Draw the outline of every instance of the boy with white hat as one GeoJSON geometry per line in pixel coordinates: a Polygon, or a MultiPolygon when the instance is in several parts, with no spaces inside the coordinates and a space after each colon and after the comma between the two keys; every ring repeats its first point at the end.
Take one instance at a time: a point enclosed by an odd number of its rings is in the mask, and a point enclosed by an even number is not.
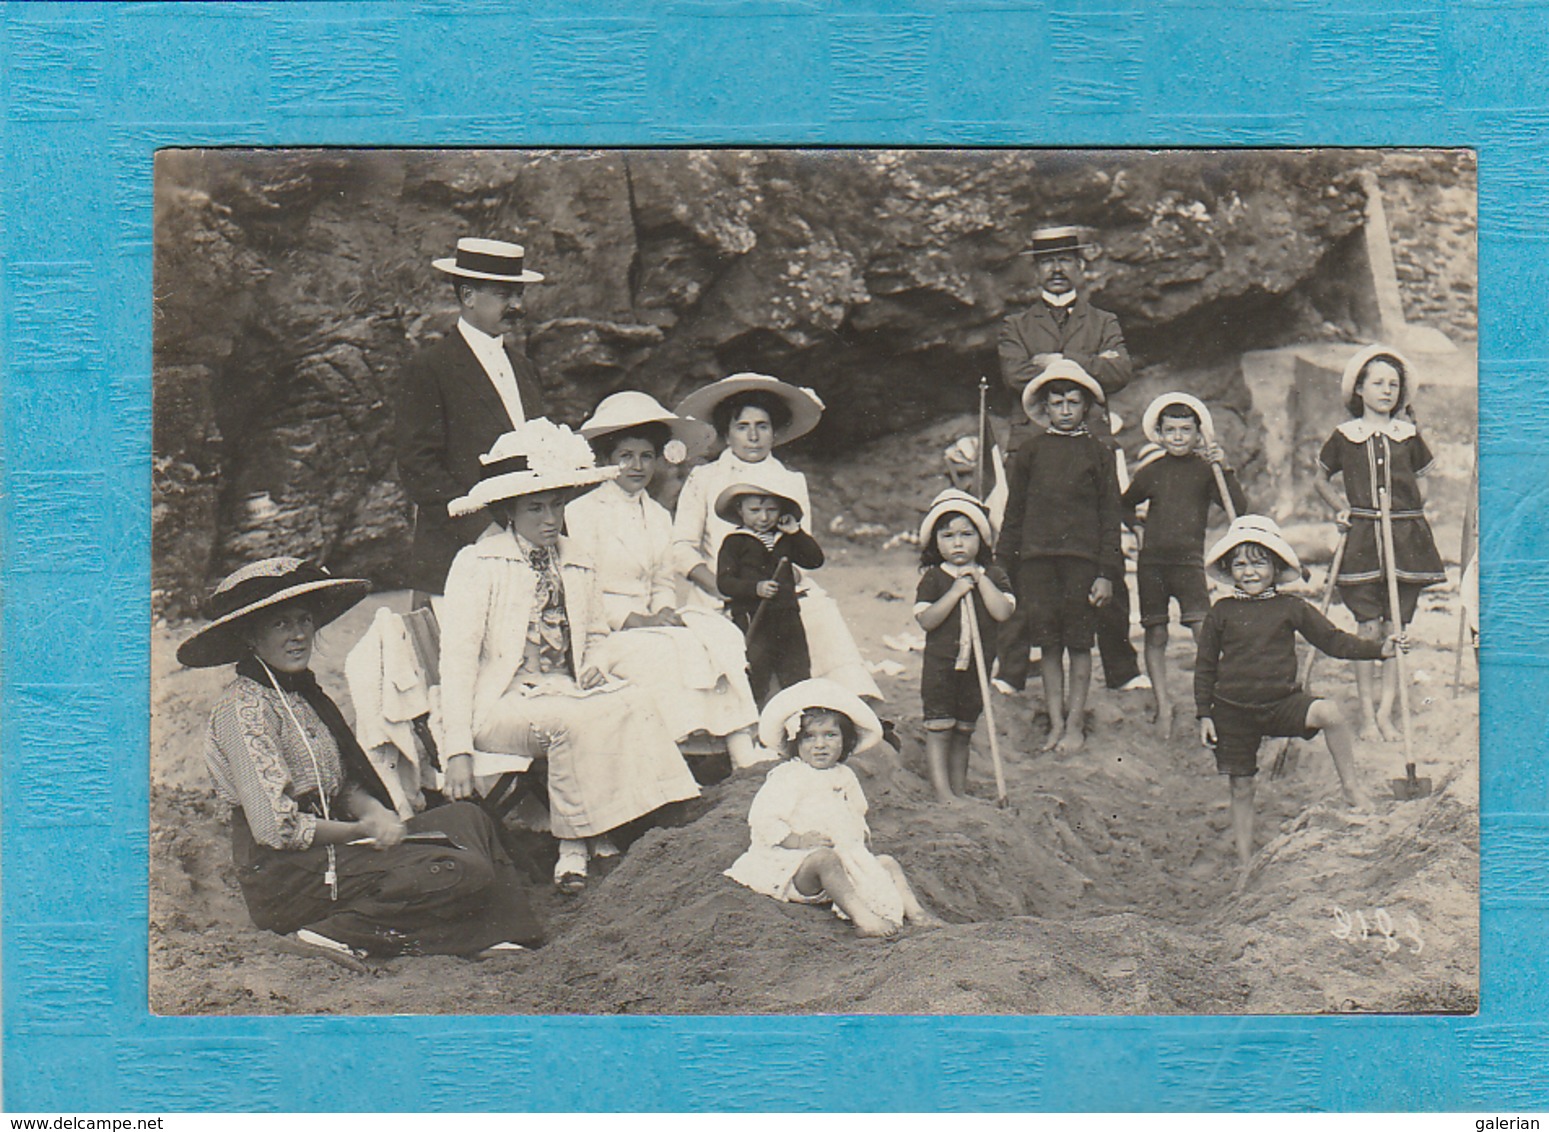
{"type": "Polygon", "coordinates": [[[1273,520],[1259,515],[1241,515],[1207,553],[1207,566],[1218,578],[1234,586],[1233,592],[1215,603],[1201,626],[1195,676],[1195,696],[1202,744],[1213,749],[1219,773],[1230,776],[1232,820],[1240,865],[1246,870],[1251,860],[1254,817],[1253,777],[1257,772],[1257,749],[1265,736],[1290,736],[1309,740],[1322,730],[1348,803],[1355,809],[1370,809],[1371,801],[1357,779],[1353,763],[1353,731],[1336,704],[1307,693],[1297,682],[1296,637],[1298,633],[1326,654],[1347,659],[1377,659],[1391,656],[1408,642],[1398,635],[1379,642],[1342,631],[1304,600],[1277,591],[1277,584],[1288,584],[1301,578],[1300,560],[1273,520]]]}
{"type": "Polygon", "coordinates": [[[1210,607],[1203,562],[1204,536],[1212,502],[1234,515],[1247,511],[1246,498],[1216,441],[1210,409],[1188,393],[1172,392],[1156,397],[1144,412],[1142,426],[1148,441],[1161,446],[1161,455],[1138,469],[1121,499],[1127,514],[1142,504],[1148,505],[1137,569],[1141,623],[1144,629],[1147,670],[1154,690],[1158,725],[1165,738],[1172,735],[1175,707],[1169,694],[1166,654],[1171,600],[1177,599],[1181,621],[1195,636],[1210,607]],[[1221,464],[1229,498],[1222,498],[1210,464],[1221,464]]]}
{"type": "MultiPolygon", "coordinates": [[[[1103,387],[1076,362],[1061,358],[1053,362],[1023,390],[1022,405],[1029,420],[1043,426],[1016,450],[1008,475],[1008,503],[996,559],[1013,580],[1018,606],[1026,609],[1031,641],[1041,649],[1040,667],[1051,727],[1043,750],[1078,751],[1084,744],[1084,716],[1091,675],[1096,610],[1113,599],[1114,578],[1122,575],[1119,490],[1114,455],[1085,426],[1088,405],[1104,399],[1103,387]],[[1068,689],[1063,665],[1066,652],[1070,657],[1068,689]]],[[[1016,684],[1015,660],[1025,662],[1025,650],[1001,651],[1002,676],[1016,684]]]]}

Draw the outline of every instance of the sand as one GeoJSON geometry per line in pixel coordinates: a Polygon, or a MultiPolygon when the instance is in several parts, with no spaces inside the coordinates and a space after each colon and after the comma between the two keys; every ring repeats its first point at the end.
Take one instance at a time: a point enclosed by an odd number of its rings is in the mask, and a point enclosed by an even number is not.
{"type": "MultiPolygon", "coordinates": [[[[1347,811],[1322,741],[1296,745],[1288,774],[1258,776],[1259,851],[1245,879],[1236,867],[1223,780],[1192,730],[1189,635],[1175,625],[1170,655],[1180,706],[1180,735],[1166,743],[1147,719],[1150,693],[1093,689],[1087,750],[1067,757],[1036,753],[1046,727],[1034,695],[995,698],[1010,805],[998,810],[983,725],[976,740],[968,803],[939,806],[925,781],[918,695],[919,654],[893,651],[881,639],[910,635],[915,548],[832,538],[822,582],[842,602],[868,659],[899,661],[903,675],[878,677],[905,744],[854,760],[870,802],[876,847],[898,857],[925,902],[950,923],[940,930],[907,929],[894,941],[864,941],[826,911],[761,898],[720,875],[747,844],[746,812],[763,772],[738,772],[644,832],[578,899],[555,895],[546,883],[553,842],[517,831],[551,940],[542,951],[490,965],[448,958],[372,961],[367,976],[284,951],[248,922],[230,865],[227,835],[201,762],[200,739],[208,706],[230,673],[178,669],[171,650],[187,629],[154,629],[149,998],[154,1012],[173,1014],[376,1013],[1207,1013],[1475,1011],[1478,1000],[1478,687],[1472,656],[1465,661],[1463,696],[1451,698],[1456,595],[1430,591],[1413,628],[1414,749],[1436,792],[1424,801],[1395,802],[1387,781],[1403,774],[1402,745],[1365,740],[1356,749],[1361,778],[1379,802],[1371,815],[1347,811]]],[[[380,603],[404,597],[373,597],[320,636],[314,668],[345,705],[342,656],[380,603]]],[[[1347,663],[1323,659],[1313,684],[1354,714],[1354,685],[1347,663]]]]}

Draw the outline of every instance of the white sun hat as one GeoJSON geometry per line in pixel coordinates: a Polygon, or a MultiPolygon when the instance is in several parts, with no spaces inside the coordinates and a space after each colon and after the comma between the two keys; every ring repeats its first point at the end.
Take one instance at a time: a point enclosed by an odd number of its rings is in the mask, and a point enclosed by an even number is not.
{"type": "Polygon", "coordinates": [[[641,391],[627,390],[609,395],[599,402],[590,418],[581,425],[579,432],[582,437],[592,440],[645,424],[662,423],[670,428],[673,439],[683,447],[681,453],[665,451],[659,454],[670,463],[679,463],[708,449],[715,435],[713,426],[703,421],[675,414],[663,406],[653,397],[641,391]]]}
{"type": "Polygon", "coordinates": [[[1060,358],[1051,363],[1023,389],[1022,406],[1029,419],[1034,419],[1035,410],[1039,405],[1038,393],[1046,385],[1057,380],[1071,381],[1082,387],[1100,404],[1105,403],[1105,395],[1101,386],[1079,363],[1067,358],[1060,358]]]}
{"type": "Polygon", "coordinates": [[[1359,350],[1347,362],[1341,377],[1341,402],[1347,405],[1353,396],[1362,369],[1373,360],[1387,360],[1403,374],[1402,391],[1402,402],[1394,411],[1401,411],[1410,405],[1416,383],[1416,373],[1414,365],[1394,348],[1380,343],[1374,343],[1359,350]]]}
{"type": "Polygon", "coordinates": [[[714,409],[724,401],[740,393],[759,391],[779,399],[787,405],[791,418],[785,427],[775,429],[774,445],[781,445],[805,435],[817,427],[826,406],[812,389],[793,385],[769,375],[745,372],[732,375],[696,390],[685,397],[676,408],[678,414],[705,422],[713,422],[714,409]]]}
{"type": "Polygon", "coordinates": [[[1201,436],[1207,444],[1215,442],[1213,418],[1207,406],[1195,396],[1184,392],[1167,392],[1153,399],[1144,411],[1142,422],[1142,430],[1147,439],[1154,443],[1160,443],[1160,419],[1163,411],[1170,405],[1182,405],[1195,413],[1199,421],[1201,436]]]}
{"type": "Polygon", "coordinates": [[[950,514],[962,514],[968,518],[986,544],[993,543],[991,524],[984,504],[970,493],[954,488],[948,488],[937,494],[931,502],[920,528],[920,541],[923,546],[930,538],[933,529],[943,516],[950,514]]]}
{"type": "Polygon", "coordinates": [[[874,711],[852,692],[831,680],[820,678],[813,678],[796,683],[782,690],[771,699],[761,714],[759,722],[759,738],[764,747],[778,752],[785,737],[795,738],[794,728],[799,727],[801,714],[809,708],[828,709],[847,716],[857,728],[857,742],[853,753],[866,750],[876,745],[882,738],[883,728],[874,711]]]}
{"type": "Polygon", "coordinates": [[[481,478],[467,494],[448,503],[448,513],[454,517],[471,515],[493,502],[549,490],[585,487],[618,477],[619,469],[614,466],[598,467],[589,443],[566,426],[556,424],[545,418],[534,418],[499,437],[489,452],[481,456],[481,478]]]}
{"type": "Polygon", "coordinates": [[[1249,514],[1240,516],[1232,522],[1228,530],[1210,549],[1206,557],[1207,568],[1218,578],[1228,583],[1232,582],[1228,560],[1231,553],[1237,546],[1247,543],[1257,543],[1272,551],[1285,565],[1276,578],[1276,583],[1281,585],[1290,584],[1302,579],[1301,563],[1294,549],[1284,537],[1275,521],[1267,516],[1249,514]]]}
{"type": "Polygon", "coordinates": [[[435,269],[457,277],[479,280],[516,283],[534,283],[543,281],[545,277],[540,273],[526,269],[524,265],[524,249],[522,245],[499,240],[465,237],[457,241],[454,257],[434,259],[432,265],[435,269]]]}

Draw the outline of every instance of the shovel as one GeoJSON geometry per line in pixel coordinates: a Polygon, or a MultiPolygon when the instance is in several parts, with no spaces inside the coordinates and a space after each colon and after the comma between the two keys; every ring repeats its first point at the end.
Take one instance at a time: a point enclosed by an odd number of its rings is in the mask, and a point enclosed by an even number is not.
{"type": "MultiPolygon", "coordinates": [[[[1348,539],[1348,528],[1342,531],[1334,552],[1319,610],[1326,617],[1330,608],[1338,574],[1341,566],[1348,539]]],[[[1270,769],[1270,778],[1279,778],[1284,772],[1292,740],[1288,738],[1281,738],[1270,769]]],[[[1303,661],[1298,682],[1303,691],[1308,691],[1312,669],[1319,652],[1316,647],[1312,647],[1303,661]]]]}
{"type": "Polygon", "coordinates": [[[960,614],[968,619],[970,640],[979,684],[988,734],[997,793],[995,805],[999,808],[1008,808],[1009,804],[998,740],[993,708],[992,692],[977,617],[975,595],[970,591],[960,604],[960,614]]]}
{"type": "MultiPolygon", "coordinates": [[[[1428,778],[1418,778],[1412,744],[1410,704],[1405,652],[1400,649],[1395,652],[1394,661],[1397,665],[1403,739],[1406,763],[1406,778],[1389,780],[1396,799],[1406,801],[1426,797],[1432,793],[1432,781],[1428,778]]],[[[1384,565],[1388,591],[1391,622],[1396,631],[1402,631],[1401,615],[1391,515],[1391,502],[1386,486],[1378,485],[1377,490],[1379,503],[1384,565]]]]}

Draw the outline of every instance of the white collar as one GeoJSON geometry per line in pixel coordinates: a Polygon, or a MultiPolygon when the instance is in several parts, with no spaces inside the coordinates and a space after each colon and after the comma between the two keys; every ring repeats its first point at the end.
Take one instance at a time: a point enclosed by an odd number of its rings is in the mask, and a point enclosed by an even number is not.
{"type": "Polygon", "coordinates": [[[504,340],[503,336],[487,334],[475,327],[464,318],[459,318],[458,328],[470,346],[476,350],[497,351],[504,352],[504,340]]]}
{"type": "Polygon", "coordinates": [[[1078,292],[1073,290],[1057,295],[1043,289],[1041,296],[1044,302],[1052,308],[1065,309],[1073,305],[1078,296],[1078,292]]]}
{"type": "MultiPolygon", "coordinates": [[[[528,549],[534,547],[531,543],[507,528],[492,524],[473,544],[480,558],[514,559],[526,564],[528,560],[528,549]]],[[[562,535],[552,552],[557,566],[566,569],[591,569],[590,563],[568,559],[569,540],[562,535]]]]}
{"type": "Polygon", "coordinates": [[[1353,443],[1362,443],[1376,435],[1383,434],[1397,442],[1405,441],[1417,435],[1417,428],[1412,422],[1398,417],[1389,417],[1386,422],[1375,422],[1363,416],[1344,422],[1338,426],[1338,431],[1353,443]]]}
{"type": "Polygon", "coordinates": [[[971,563],[961,567],[954,566],[953,564],[943,561],[940,566],[944,573],[951,577],[956,578],[963,576],[975,565],[971,563]]]}

